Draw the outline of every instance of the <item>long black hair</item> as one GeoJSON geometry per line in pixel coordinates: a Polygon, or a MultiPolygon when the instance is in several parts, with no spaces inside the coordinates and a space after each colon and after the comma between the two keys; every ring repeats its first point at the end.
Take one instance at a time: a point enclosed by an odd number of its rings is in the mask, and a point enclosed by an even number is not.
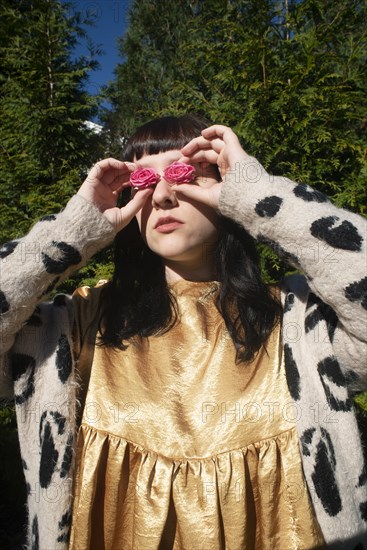
{"type": "MultiPolygon", "coordinates": [[[[150,250],[141,237],[135,217],[115,238],[115,272],[112,280],[102,291],[101,302],[100,345],[126,349],[129,339],[134,336],[144,337],[161,334],[167,331],[177,322],[178,314],[176,301],[167,283],[162,258],[150,250]]],[[[266,342],[281,315],[281,307],[277,298],[269,287],[262,281],[255,242],[245,229],[228,218],[222,217],[220,235],[215,254],[215,279],[221,283],[216,305],[222,315],[237,350],[237,361],[251,361],[256,353],[266,342]]],[[[165,117],[151,121],[139,128],[128,141],[123,153],[123,159],[129,161],[138,160],[144,155],[150,155],[171,150],[180,149],[209,125],[207,121],[194,115],[185,115],[178,117],[165,117]]],[[[130,190],[121,194],[121,205],[130,199],[130,190]]]]}

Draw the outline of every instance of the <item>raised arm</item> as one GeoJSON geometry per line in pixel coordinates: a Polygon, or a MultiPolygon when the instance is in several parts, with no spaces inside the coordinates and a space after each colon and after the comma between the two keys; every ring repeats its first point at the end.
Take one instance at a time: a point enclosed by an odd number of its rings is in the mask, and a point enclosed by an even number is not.
{"type": "Polygon", "coordinates": [[[338,353],[356,358],[352,362],[357,368],[367,370],[361,360],[365,351],[367,312],[366,244],[366,222],[362,217],[333,205],[325,195],[303,184],[296,184],[288,179],[269,175],[256,159],[246,154],[232,130],[224,126],[215,125],[204,130],[201,137],[195,139],[182,149],[183,156],[181,161],[191,161],[217,163],[223,178],[223,182],[209,189],[203,190],[196,186],[180,185],[176,190],[219,209],[222,214],[240,223],[257,240],[268,244],[282,257],[301,270],[306,275],[309,288],[326,304],[332,308],[346,337],[335,342],[338,353]]]}
{"type": "Polygon", "coordinates": [[[25,237],[5,244],[0,253],[0,353],[1,359],[0,388],[5,383],[6,353],[11,347],[18,332],[33,312],[36,306],[54,287],[87,262],[89,258],[99,250],[110,244],[116,233],[126,225],[140,208],[151,191],[148,190],[135,196],[126,207],[119,209],[116,205],[118,193],[125,187],[129,186],[130,171],[134,168],[133,164],[120,162],[114,159],[106,159],[95,165],[78,192],[69,202],[63,211],[55,216],[47,216],[36,224],[25,237]]]}

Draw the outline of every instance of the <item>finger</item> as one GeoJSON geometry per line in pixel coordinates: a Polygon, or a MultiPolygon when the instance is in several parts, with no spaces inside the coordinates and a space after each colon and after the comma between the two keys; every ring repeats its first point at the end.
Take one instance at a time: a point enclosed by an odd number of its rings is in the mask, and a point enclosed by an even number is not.
{"type": "Polygon", "coordinates": [[[180,195],[202,203],[217,209],[221,187],[221,184],[218,183],[209,188],[204,188],[197,185],[187,184],[176,184],[171,187],[176,193],[179,199],[180,195]]]}
{"type": "Polygon", "coordinates": [[[135,169],[135,164],[133,163],[120,161],[116,159],[112,158],[108,158],[100,161],[96,164],[94,166],[91,170],[88,177],[90,179],[94,179],[99,180],[108,185],[109,185],[117,179],[120,178],[125,178],[126,180],[126,175],[135,169]]]}
{"type": "Polygon", "coordinates": [[[200,137],[195,138],[182,148],[181,151],[185,156],[190,156],[196,152],[202,150],[208,150],[212,149],[218,153],[223,149],[224,144],[222,140],[218,139],[207,139],[202,136],[198,136],[200,137]]]}
{"type": "Polygon", "coordinates": [[[189,163],[191,162],[196,163],[201,163],[216,164],[218,159],[219,154],[213,150],[200,150],[190,155],[185,155],[180,158],[178,162],[189,163]]]}
{"type": "Polygon", "coordinates": [[[123,213],[124,218],[130,221],[139,211],[144,205],[149,196],[153,193],[153,188],[146,188],[148,189],[141,190],[135,194],[132,198],[127,204],[127,205],[121,208],[121,212],[123,213]]]}
{"type": "Polygon", "coordinates": [[[126,163],[126,170],[122,173],[120,172],[117,174],[114,173],[114,179],[106,184],[114,191],[119,191],[126,187],[130,185],[130,177],[133,170],[134,172],[136,165],[132,163],[126,163]]]}
{"type": "Polygon", "coordinates": [[[193,139],[180,150],[185,154],[191,154],[199,150],[204,149],[209,149],[211,148],[211,144],[209,140],[205,139],[202,135],[193,139]]]}
{"type": "Polygon", "coordinates": [[[112,170],[117,170],[122,169],[125,167],[125,163],[111,157],[109,158],[100,160],[93,166],[89,173],[89,175],[95,174],[97,177],[102,173],[107,170],[114,169],[112,170]]]}
{"type": "Polygon", "coordinates": [[[237,136],[232,129],[226,126],[222,125],[213,125],[203,130],[202,131],[202,135],[204,139],[211,140],[214,138],[219,138],[227,144],[234,143],[238,143],[239,141],[237,136]]]}

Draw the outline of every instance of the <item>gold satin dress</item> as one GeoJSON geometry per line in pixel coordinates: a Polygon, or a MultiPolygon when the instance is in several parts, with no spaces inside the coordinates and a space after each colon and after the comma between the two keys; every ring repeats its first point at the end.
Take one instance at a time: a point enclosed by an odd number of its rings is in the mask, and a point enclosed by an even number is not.
{"type": "Polygon", "coordinates": [[[219,286],[216,282],[191,282],[182,280],[171,285],[179,305],[180,322],[166,334],[132,342],[126,351],[115,351],[94,345],[96,332],[95,319],[100,289],[79,288],[74,297],[78,323],[76,346],[80,356],[79,369],[87,391],[80,397],[85,402],[78,441],[72,530],[70,548],[74,550],[290,550],[322,548],[324,542],[303,477],[295,420],[297,413],[287,387],[278,326],[265,349],[261,351],[250,365],[236,364],[234,346],[214,302],[219,286]]]}

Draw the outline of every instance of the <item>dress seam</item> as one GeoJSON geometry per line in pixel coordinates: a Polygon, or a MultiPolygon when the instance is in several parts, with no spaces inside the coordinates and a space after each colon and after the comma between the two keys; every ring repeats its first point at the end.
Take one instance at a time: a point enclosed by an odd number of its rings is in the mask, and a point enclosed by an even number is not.
{"type": "Polygon", "coordinates": [[[85,427],[104,435],[113,437],[131,444],[148,453],[152,453],[167,460],[186,462],[187,461],[195,461],[215,459],[215,458],[225,454],[246,449],[251,446],[261,446],[260,444],[267,441],[276,439],[289,432],[295,431],[295,426],[281,432],[270,437],[261,439],[253,443],[217,453],[206,457],[170,457],[152,449],[148,449],[140,444],[133,441],[125,437],[122,437],[103,429],[97,428],[85,423],[81,423],[80,428],[85,427]]]}

